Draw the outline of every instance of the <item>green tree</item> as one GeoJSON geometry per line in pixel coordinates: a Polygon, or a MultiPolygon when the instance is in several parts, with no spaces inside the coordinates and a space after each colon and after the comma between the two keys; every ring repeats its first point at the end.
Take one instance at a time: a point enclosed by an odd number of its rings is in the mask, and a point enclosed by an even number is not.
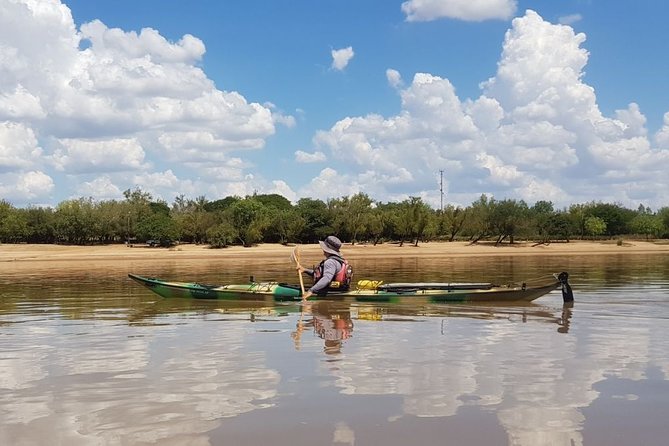
{"type": "Polygon", "coordinates": [[[496,244],[500,244],[504,239],[508,238],[510,243],[513,244],[517,235],[527,228],[528,207],[526,203],[522,200],[505,199],[494,203],[492,209],[492,213],[491,217],[494,230],[498,236],[496,244]]]}
{"type": "Polygon", "coordinates": [[[270,221],[267,209],[259,202],[252,197],[248,197],[233,204],[228,210],[231,224],[237,233],[240,241],[244,246],[248,247],[263,240],[264,232],[270,224],[270,221]]]}
{"type": "Polygon", "coordinates": [[[152,213],[156,214],[160,214],[165,216],[169,216],[170,214],[170,209],[166,202],[162,201],[153,201],[149,203],[149,209],[152,213]]]}
{"type": "Polygon", "coordinates": [[[659,209],[656,215],[659,218],[663,225],[663,229],[661,233],[662,237],[669,237],[669,207],[664,207],[659,209]]]}
{"type": "Polygon", "coordinates": [[[150,193],[140,190],[142,189],[138,187],[132,190],[130,189],[124,190],[123,194],[126,200],[134,204],[137,203],[143,204],[147,204],[152,201],[152,197],[150,193]]]}
{"type": "Polygon", "coordinates": [[[212,248],[224,248],[230,245],[238,238],[238,234],[232,224],[226,220],[212,227],[207,230],[207,240],[212,248]]]}
{"type": "Polygon", "coordinates": [[[9,242],[14,236],[10,231],[11,222],[9,222],[15,212],[14,206],[3,198],[0,202],[0,242],[9,242]]]}
{"type": "Polygon", "coordinates": [[[572,226],[582,241],[586,234],[587,234],[586,223],[587,218],[591,216],[589,212],[590,205],[584,204],[574,204],[569,207],[568,215],[572,226]]]}
{"type": "Polygon", "coordinates": [[[0,199],[0,222],[1,224],[3,220],[14,208],[14,207],[11,203],[6,200],[2,199],[0,199]]]}
{"type": "Polygon", "coordinates": [[[27,243],[42,243],[46,244],[55,243],[55,222],[54,209],[47,207],[28,207],[25,212],[28,228],[27,243]]]}
{"type": "Polygon", "coordinates": [[[252,199],[261,204],[265,210],[265,217],[270,221],[267,229],[264,233],[264,241],[269,242],[277,242],[285,244],[291,241],[298,241],[301,232],[304,228],[305,224],[305,220],[297,213],[288,199],[281,195],[277,194],[255,194],[251,196],[246,199],[252,199]]]}
{"type": "Polygon", "coordinates": [[[285,244],[289,242],[297,242],[306,225],[305,219],[294,209],[285,209],[277,210],[275,208],[271,214],[271,222],[270,227],[273,233],[275,233],[280,243],[285,244]]]}
{"type": "Polygon", "coordinates": [[[550,216],[547,227],[547,235],[550,240],[564,240],[569,241],[572,234],[572,226],[568,215],[564,212],[557,212],[550,216]]]}
{"type": "Polygon", "coordinates": [[[467,218],[463,228],[463,233],[468,235],[472,244],[476,243],[479,241],[492,235],[493,230],[492,219],[492,214],[495,201],[483,194],[479,199],[472,203],[467,212],[467,218]]]}
{"type": "Polygon", "coordinates": [[[289,200],[283,196],[278,194],[257,194],[252,197],[266,207],[272,207],[278,210],[287,210],[292,209],[293,206],[289,200]]]}
{"type": "Polygon", "coordinates": [[[337,199],[330,200],[328,204],[329,209],[332,215],[333,227],[334,231],[340,238],[350,240],[354,245],[358,240],[360,235],[364,233],[368,215],[371,213],[373,200],[363,193],[359,193],[354,195],[337,199]]]}
{"type": "Polygon", "coordinates": [[[153,199],[150,193],[142,191],[140,188],[135,188],[134,190],[128,189],[123,192],[125,199],[125,205],[124,210],[126,213],[125,220],[126,237],[128,241],[138,238],[142,238],[138,233],[138,229],[137,228],[140,221],[148,217],[152,214],[151,203],[153,199]]]}
{"type": "Polygon", "coordinates": [[[4,210],[0,211],[0,237],[0,241],[15,243],[26,241],[29,233],[29,229],[25,211],[24,210],[15,208],[11,205],[4,210]]]}
{"type": "Polygon", "coordinates": [[[326,203],[321,200],[308,198],[302,198],[296,204],[295,209],[300,216],[304,219],[305,225],[300,237],[300,240],[305,243],[314,243],[325,238],[333,232],[331,216],[326,203]]]}
{"type": "Polygon", "coordinates": [[[618,204],[602,203],[595,203],[590,206],[589,215],[600,218],[602,220],[606,223],[606,228],[605,235],[612,236],[624,234],[628,232],[628,225],[635,216],[636,212],[625,208],[618,204]]]}
{"type": "Polygon", "coordinates": [[[552,226],[553,220],[555,213],[552,202],[544,201],[538,201],[529,210],[529,214],[532,220],[532,225],[537,236],[541,242],[545,243],[550,242],[551,238],[554,233],[552,226]]]}
{"type": "Polygon", "coordinates": [[[367,214],[365,224],[367,235],[373,242],[375,246],[379,243],[392,227],[392,217],[385,207],[381,205],[378,205],[367,214]]]}
{"type": "Polygon", "coordinates": [[[399,205],[398,212],[395,219],[395,230],[400,239],[400,246],[403,246],[404,240],[413,240],[414,246],[418,246],[419,241],[432,235],[436,232],[436,223],[433,210],[419,197],[412,197],[403,201],[399,205]]]}
{"type": "Polygon", "coordinates": [[[222,199],[216,200],[206,203],[205,210],[209,212],[219,212],[227,210],[231,206],[242,199],[238,196],[229,196],[222,199]]]}
{"type": "Polygon", "coordinates": [[[414,223],[410,204],[409,200],[406,200],[396,205],[396,209],[393,215],[393,233],[400,241],[400,247],[403,246],[404,242],[411,239],[413,232],[414,223]]]}
{"type": "Polygon", "coordinates": [[[181,239],[188,242],[201,243],[207,239],[207,231],[216,224],[214,213],[207,211],[208,202],[204,196],[199,196],[194,200],[186,199],[183,195],[179,195],[176,199],[172,206],[170,214],[177,225],[181,239]]]}
{"type": "Polygon", "coordinates": [[[95,235],[99,232],[96,227],[96,220],[94,214],[94,204],[92,198],[78,198],[80,199],[65,200],[57,205],[55,215],[55,234],[58,241],[67,244],[88,244],[95,239],[95,235]]]}
{"type": "Polygon", "coordinates": [[[418,247],[419,241],[427,241],[435,236],[437,228],[436,215],[433,209],[428,204],[423,202],[421,198],[417,197],[410,197],[413,215],[415,220],[414,233],[414,246],[418,247]]]}
{"type": "Polygon", "coordinates": [[[594,237],[600,236],[606,232],[606,222],[602,218],[591,216],[586,218],[585,223],[585,229],[586,233],[594,237]]]}
{"type": "Polygon", "coordinates": [[[438,214],[439,226],[439,233],[443,234],[447,237],[449,242],[453,242],[457,236],[463,229],[466,222],[467,214],[467,209],[463,209],[450,204],[449,203],[443,211],[438,214]]]}
{"type": "Polygon", "coordinates": [[[162,242],[178,240],[179,237],[178,228],[175,222],[169,216],[161,212],[155,212],[140,219],[137,224],[137,235],[139,239],[144,241],[149,240],[157,240],[162,242]]]}
{"type": "Polygon", "coordinates": [[[662,219],[658,216],[645,212],[639,214],[635,217],[632,220],[629,224],[630,231],[635,234],[644,235],[647,239],[660,236],[664,230],[664,225],[662,219]]]}
{"type": "Polygon", "coordinates": [[[127,222],[128,207],[126,203],[112,200],[95,203],[93,211],[94,226],[95,230],[94,236],[100,243],[109,243],[126,239],[128,229],[128,220],[127,222]]]}

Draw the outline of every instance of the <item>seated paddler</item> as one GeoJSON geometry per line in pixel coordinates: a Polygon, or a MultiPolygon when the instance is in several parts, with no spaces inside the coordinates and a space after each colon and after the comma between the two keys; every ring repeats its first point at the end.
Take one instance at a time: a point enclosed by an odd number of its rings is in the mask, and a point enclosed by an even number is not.
{"type": "Polygon", "coordinates": [[[326,295],[328,291],[343,291],[348,290],[351,281],[352,273],[352,269],[340,251],[342,244],[339,238],[331,235],[319,242],[325,258],[318,266],[311,269],[304,268],[298,262],[297,269],[300,273],[305,273],[313,277],[314,283],[303,295],[301,299],[305,300],[314,295],[326,295]]]}

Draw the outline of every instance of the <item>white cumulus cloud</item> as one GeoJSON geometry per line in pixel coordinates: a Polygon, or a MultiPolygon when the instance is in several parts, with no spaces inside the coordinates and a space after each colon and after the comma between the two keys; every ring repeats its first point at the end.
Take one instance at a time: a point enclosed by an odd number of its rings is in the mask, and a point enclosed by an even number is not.
{"type": "Polygon", "coordinates": [[[470,21],[481,21],[493,19],[509,19],[516,12],[517,4],[517,0],[410,0],[404,2],[401,7],[406,16],[407,21],[430,21],[442,18],[449,18],[470,21]]]}
{"type": "Polygon", "coordinates": [[[656,133],[655,137],[655,141],[657,145],[660,149],[669,150],[669,112],[664,114],[663,121],[663,125],[661,129],[656,133]]]}
{"type": "Polygon", "coordinates": [[[27,127],[21,123],[9,122],[0,122],[0,172],[27,169],[32,168],[39,160],[42,150],[32,129],[27,127]]]}
{"type": "Polygon", "coordinates": [[[15,200],[24,200],[31,203],[37,200],[47,200],[55,187],[53,179],[48,175],[41,171],[27,171],[19,174],[14,173],[4,174],[0,174],[0,194],[4,199],[15,200]]]}
{"type": "Polygon", "coordinates": [[[350,61],[354,56],[353,48],[351,46],[344,48],[330,51],[333,60],[331,67],[336,70],[341,71],[345,69],[348,65],[350,61]]]}
{"type": "Polygon", "coordinates": [[[583,18],[581,14],[572,14],[564,16],[563,16],[558,19],[559,23],[567,25],[571,25],[578,22],[582,20],[583,18]]]}
{"type": "Polygon", "coordinates": [[[327,159],[326,155],[322,152],[318,151],[311,153],[306,152],[299,150],[295,152],[295,158],[296,162],[301,163],[311,163],[322,162],[327,159]]]}
{"type": "Polygon", "coordinates": [[[108,175],[96,178],[89,182],[84,181],[81,184],[73,198],[82,197],[93,197],[98,200],[106,200],[117,199],[122,195],[122,191],[114,184],[108,175]]]}
{"type": "MultiPolygon", "coordinates": [[[[342,119],[326,131],[319,132],[314,139],[317,148],[348,164],[352,169],[344,174],[324,170],[308,188],[310,192],[332,195],[336,183],[351,185],[366,191],[383,188],[382,196],[392,196],[399,181],[407,193],[418,196],[425,191],[427,199],[435,205],[440,201],[434,173],[444,169],[447,195],[455,203],[468,205],[483,192],[502,198],[521,198],[531,202],[542,198],[561,204],[592,200],[596,196],[605,201],[629,202],[631,189],[635,199],[650,205],[666,203],[669,180],[664,172],[669,171],[668,124],[655,135],[656,147],[647,137],[646,120],[636,103],[617,111],[613,117],[604,116],[597,105],[594,89],[581,80],[590,54],[582,47],[586,37],[569,26],[549,23],[532,10],[515,19],[506,35],[496,75],[481,83],[482,95],[477,99],[461,101],[449,79],[427,73],[417,73],[410,85],[399,91],[403,109],[395,116],[369,115],[342,119]]],[[[388,79],[398,79],[394,73],[388,79]]]]}
{"type": "Polygon", "coordinates": [[[386,77],[390,86],[394,87],[392,88],[397,88],[401,86],[403,81],[402,80],[401,75],[397,70],[391,69],[387,69],[386,72],[386,77]]]}
{"type": "MultiPolygon", "coordinates": [[[[126,172],[114,177],[116,186],[121,190],[135,186],[134,177],[139,171],[148,178],[161,172],[152,172],[153,158],[173,161],[197,170],[208,164],[224,162],[233,151],[264,148],[266,138],[274,134],[276,125],[294,126],[294,118],[274,110],[272,106],[247,101],[239,92],[218,89],[200,67],[206,48],[201,40],[188,33],[176,41],[167,40],[156,29],[145,28],[137,32],[108,27],[98,19],[77,27],[67,6],[59,1],[12,0],[0,2],[0,160],[0,171],[21,175],[39,167],[47,176],[50,168],[63,172],[70,180],[62,192],[66,195],[77,193],[77,181],[84,182],[86,173],[126,172]],[[5,138],[11,138],[12,144],[4,144],[5,138]]],[[[222,176],[215,181],[226,182],[222,176]]]]}
{"type": "Polygon", "coordinates": [[[129,170],[140,170],[143,166],[145,152],[137,140],[132,138],[130,139],[106,139],[100,140],[64,139],[59,141],[63,148],[57,150],[53,156],[54,163],[57,169],[71,173],[93,173],[129,170]]]}

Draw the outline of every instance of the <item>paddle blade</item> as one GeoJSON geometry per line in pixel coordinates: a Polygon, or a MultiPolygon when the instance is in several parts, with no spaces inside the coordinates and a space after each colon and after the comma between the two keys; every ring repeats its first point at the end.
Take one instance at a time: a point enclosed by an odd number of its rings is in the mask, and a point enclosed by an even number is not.
{"type": "Polygon", "coordinates": [[[299,252],[299,248],[300,247],[296,246],[291,254],[291,260],[297,264],[299,263],[300,257],[299,252]]]}

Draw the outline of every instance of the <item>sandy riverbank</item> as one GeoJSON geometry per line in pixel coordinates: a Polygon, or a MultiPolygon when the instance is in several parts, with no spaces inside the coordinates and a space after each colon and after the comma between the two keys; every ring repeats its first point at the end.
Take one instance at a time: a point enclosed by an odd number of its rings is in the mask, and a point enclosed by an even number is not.
{"type": "MultiPolygon", "coordinates": [[[[109,261],[168,259],[241,258],[239,259],[289,257],[295,247],[275,244],[262,244],[251,248],[233,247],[222,249],[211,249],[206,245],[197,245],[185,244],[170,248],[151,248],[140,245],[129,247],[122,245],[88,246],[62,246],[58,245],[0,244],[0,262],[109,261]]],[[[344,245],[342,252],[350,259],[377,257],[381,258],[396,257],[450,257],[512,255],[517,256],[540,255],[580,255],[669,253],[669,242],[627,241],[620,246],[614,241],[599,242],[587,241],[573,241],[568,243],[555,243],[535,246],[531,243],[520,243],[497,246],[488,243],[472,245],[464,242],[437,242],[423,243],[418,246],[391,244],[387,243],[378,245],[344,245]]],[[[301,256],[311,258],[320,256],[319,245],[299,245],[301,256]]]]}

